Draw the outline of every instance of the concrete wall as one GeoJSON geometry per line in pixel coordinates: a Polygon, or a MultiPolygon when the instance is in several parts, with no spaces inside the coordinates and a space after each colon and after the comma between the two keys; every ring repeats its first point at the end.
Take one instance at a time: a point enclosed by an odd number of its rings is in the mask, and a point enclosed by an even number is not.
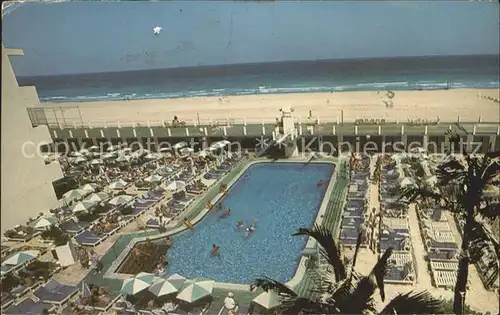
{"type": "Polygon", "coordinates": [[[43,142],[48,143],[52,142],[47,126],[32,127],[27,111],[27,107],[39,105],[38,95],[34,87],[19,87],[7,55],[22,55],[22,51],[5,49],[2,44],[2,115],[1,182],[1,233],[17,224],[24,224],[29,217],[41,212],[46,212],[57,203],[52,184],[53,181],[62,177],[60,166],[56,163],[45,166],[43,159],[37,152],[37,148],[35,144],[43,142]]]}

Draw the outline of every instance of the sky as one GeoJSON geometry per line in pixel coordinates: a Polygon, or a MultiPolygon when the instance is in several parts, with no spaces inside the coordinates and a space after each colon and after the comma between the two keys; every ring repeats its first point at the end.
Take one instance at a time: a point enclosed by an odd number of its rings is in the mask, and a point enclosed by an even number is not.
{"type": "Polygon", "coordinates": [[[95,2],[25,3],[3,17],[3,39],[6,47],[23,49],[25,55],[10,57],[17,76],[70,74],[136,70],[205,65],[301,60],[443,55],[499,54],[499,3],[456,1],[401,1],[343,1],[299,2],[277,1],[265,2],[237,1],[95,2]],[[159,36],[152,35],[155,25],[163,28],[159,36]]]}

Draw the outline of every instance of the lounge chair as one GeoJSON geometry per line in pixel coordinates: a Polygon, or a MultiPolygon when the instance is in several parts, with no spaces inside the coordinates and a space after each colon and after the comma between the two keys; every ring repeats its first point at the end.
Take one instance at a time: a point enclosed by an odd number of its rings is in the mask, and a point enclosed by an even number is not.
{"type": "Polygon", "coordinates": [[[160,226],[160,225],[157,219],[150,219],[146,222],[146,226],[149,228],[159,228],[160,226]]]}
{"type": "Polygon", "coordinates": [[[19,304],[12,305],[3,311],[2,314],[11,315],[21,315],[19,314],[28,315],[38,315],[42,314],[43,310],[46,309],[52,312],[56,307],[48,303],[42,302],[36,302],[29,298],[22,300],[19,304]]]}
{"type": "Polygon", "coordinates": [[[71,297],[78,292],[78,287],[66,285],[61,284],[55,280],[51,279],[48,283],[34,291],[33,293],[39,300],[43,302],[57,305],[61,305],[68,301],[71,297]]]}
{"type": "Polygon", "coordinates": [[[75,240],[81,245],[86,246],[96,246],[100,244],[106,237],[107,236],[101,237],[89,231],[85,231],[80,234],[75,236],[75,240]]]}

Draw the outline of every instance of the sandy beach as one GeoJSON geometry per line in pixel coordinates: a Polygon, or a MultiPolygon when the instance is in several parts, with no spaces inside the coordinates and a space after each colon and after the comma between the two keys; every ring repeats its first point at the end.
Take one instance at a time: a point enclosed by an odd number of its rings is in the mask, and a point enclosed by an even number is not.
{"type": "Polygon", "coordinates": [[[416,91],[396,91],[391,99],[387,91],[372,91],[294,94],[277,94],[167,99],[108,101],[73,103],[44,103],[43,107],[55,109],[45,111],[49,122],[61,121],[62,115],[67,123],[102,125],[106,123],[115,125],[118,120],[122,126],[134,123],[147,124],[147,120],[152,124],[159,124],[162,120],[170,121],[174,115],[189,125],[199,121],[206,125],[210,120],[223,122],[230,118],[236,123],[242,123],[245,117],[248,123],[274,122],[280,108],[290,106],[295,110],[295,117],[305,120],[312,111],[312,118],[332,122],[340,119],[342,110],[345,123],[357,119],[382,119],[403,122],[420,118],[431,120],[439,119],[444,122],[455,122],[459,116],[462,122],[477,122],[480,115],[483,121],[495,123],[500,122],[500,104],[484,97],[499,98],[499,91],[495,89],[456,89],[450,90],[416,91]]]}

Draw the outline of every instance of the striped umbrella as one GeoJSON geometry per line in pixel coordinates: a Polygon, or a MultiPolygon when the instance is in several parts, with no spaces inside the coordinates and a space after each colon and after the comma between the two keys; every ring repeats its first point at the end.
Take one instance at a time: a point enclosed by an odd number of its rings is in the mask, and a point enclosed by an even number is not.
{"type": "Polygon", "coordinates": [[[74,205],[73,204],[72,211],[74,213],[83,212],[91,210],[94,206],[95,208],[96,203],[88,200],[84,200],[80,202],[79,202],[74,205]]]}
{"type": "Polygon", "coordinates": [[[262,293],[254,299],[253,298],[253,302],[267,309],[272,309],[278,307],[281,303],[280,301],[277,293],[273,291],[267,291],[262,293]]]}
{"type": "Polygon", "coordinates": [[[116,160],[118,162],[128,162],[130,159],[130,157],[125,155],[123,155],[119,156],[116,160]]]}
{"type": "Polygon", "coordinates": [[[177,299],[179,299],[191,303],[199,300],[203,298],[212,294],[215,283],[215,281],[211,280],[203,279],[199,279],[189,280],[185,282],[181,292],[177,295],[177,299]]]}
{"type": "Polygon", "coordinates": [[[72,200],[85,196],[88,192],[84,190],[80,189],[73,189],[63,194],[64,199],[72,200]]]}
{"type": "Polygon", "coordinates": [[[36,229],[48,227],[54,225],[59,222],[58,221],[57,218],[52,216],[47,216],[49,217],[43,217],[39,219],[35,222],[34,227],[36,229]]]}
{"type": "Polygon", "coordinates": [[[133,198],[132,196],[128,195],[119,195],[110,200],[109,203],[110,204],[114,206],[116,206],[124,204],[130,202],[133,198]]]}
{"type": "Polygon", "coordinates": [[[81,189],[89,192],[93,192],[97,189],[98,185],[95,183],[90,183],[86,184],[79,188],[81,189]]]}
{"type": "Polygon", "coordinates": [[[76,157],[73,161],[73,163],[77,164],[80,163],[85,162],[88,160],[83,157],[76,157]]]}
{"type": "Polygon", "coordinates": [[[122,189],[124,188],[129,184],[123,180],[120,179],[120,180],[114,182],[109,185],[109,188],[114,189],[122,189]]]}
{"type": "Polygon", "coordinates": [[[186,186],[186,183],[183,181],[172,181],[165,186],[165,184],[162,185],[162,189],[163,188],[166,190],[174,192],[177,191],[184,190],[186,186]]]}
{"type": "Polygon", "coordinates": [[[29,251],[24,251],[18,252],[14,254],[9,257],[3,262],[2,261],[2,266],[7,265],[19,265],[37,258],[37,257],[40,253],[39,251],[35,250],[31,250],[29,251]]]}
{"type": "Polygon", "coordinates": [[[150,286],[148,290],[156,296],[158,297],[178,292],[181,286],[183,285],[177,287],[172,283],[165,279],[159,279],[159,280],[155,282],[150,286]]]}
{"type": "Polygon", "coordinates": [[[107,193],[103,192],[98,192],[100,193],[94,193],[92,194],[88,197],[85,200],[93,202],[98,203],[105,200],[109,198],[109,196],[107,193]]]}
{"type": "Polygon", "coordinates": [[[133,295],[144,290],[148,288],[152,285],[154,277],[154,275],[153,274],[145,273],[139,273],[138,275],[132,278],[124,280],[122,285],[121,292],[126,294],[133,295]]]}
{"type": "Polygon", "coordinates": [[[162,176],[156,175],[152,175],[144,179],[144,181],[149,182],[160,182],[163,178],[162,176]]]}
{"type": "Polygon", "coordinates": [[[188,143],[183,141],[182,142],[176,143],[172,148],[177,150],[178,149],[184,148],[184,147],[188,146],[188,143]]]}
{"type": "Polygon", "coordinates": [[[173,274],[167,278],[168,281],[178,289],[180,289],[184,284],[186,280],[186,278],[178,274],[173,274]]]}

